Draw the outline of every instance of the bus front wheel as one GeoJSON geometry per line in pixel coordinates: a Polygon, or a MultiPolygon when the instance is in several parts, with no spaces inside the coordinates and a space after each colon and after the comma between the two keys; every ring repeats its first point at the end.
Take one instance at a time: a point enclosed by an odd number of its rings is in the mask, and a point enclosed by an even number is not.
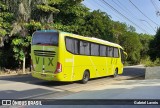
{"type": "Polygon", "coordinates": [[[82,84],[86,84],[90,78],[90,75],[88,71],[85,71],[83,75],[82,81],[81,82],[82,84]]]}

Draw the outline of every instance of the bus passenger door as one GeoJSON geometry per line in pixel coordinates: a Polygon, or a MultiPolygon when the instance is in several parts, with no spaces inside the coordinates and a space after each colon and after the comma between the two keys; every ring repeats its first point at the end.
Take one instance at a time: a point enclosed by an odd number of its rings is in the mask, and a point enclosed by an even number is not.
{"type": "Polygon", "coordinates": [[[108,70],[107,75],[113,75],[113,60],[114,60],[112,56],[113,56],[113,47],[108,46],[107,49],[107,59],[108,63],[107,70],[108,70]]]}

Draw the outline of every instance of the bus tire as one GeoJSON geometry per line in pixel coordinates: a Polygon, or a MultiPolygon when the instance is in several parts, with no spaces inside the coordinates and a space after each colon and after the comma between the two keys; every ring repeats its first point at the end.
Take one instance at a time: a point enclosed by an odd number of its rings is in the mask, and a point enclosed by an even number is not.
{"type": "Polygon", "coordinates": [[[117,77],[118,75],[118,68],[116,68],[114,72],[113,78],[117,77]]]}
{"type": "Polygon", "coordinates": [[[85,84],[89,81],[90,77],[89,71],[85,70],[83,76],[83,77],[81,81],[82,84],[85,84]]]}

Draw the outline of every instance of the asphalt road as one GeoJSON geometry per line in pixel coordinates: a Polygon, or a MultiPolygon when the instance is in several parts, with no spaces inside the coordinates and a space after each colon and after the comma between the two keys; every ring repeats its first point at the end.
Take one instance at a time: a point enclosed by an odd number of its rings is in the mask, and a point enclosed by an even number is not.
{"type": "Polygon", "coordinates": [[[81,84],[78,82],[65,83],[63,82],[53,82],[45,81],[34,78],[30,75],[12,76],[6,76],[0,77],[0,99],[55,99],[63,97],[71,96],[74,94],[76,94],[85,91],[92,91],[101,90],[105,89],[103,87],[111,86],[116,83],[122,83],[123,85],[123,81],[134,80],[143,80],[144,78],[145,68],[142,66],[133,66],[129,67],[125,67],[124,69],[124,73],[116,78],[108,77],[106,77],[95,79],[90,80],[87,84],[81,84]]]}

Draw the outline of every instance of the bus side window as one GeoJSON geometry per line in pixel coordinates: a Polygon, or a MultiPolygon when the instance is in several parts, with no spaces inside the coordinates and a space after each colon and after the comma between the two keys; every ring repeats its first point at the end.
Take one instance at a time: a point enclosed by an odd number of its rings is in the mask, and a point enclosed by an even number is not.
{"type": "Polygon", "coordinates": [[[80,41],[80,54],[83,55],[90,55],[90,43],[85,41],[80,41]]]}
{"type": "Polygon", "coordinates": [[[74,39],[70,38],[67,37],[66,40],[66,48],[69,52],[74,53],[74,39]]]}
{"type": "Polygon", "coordinates": [[[75,39],[74,44],[75,44],[74,49],[75,51],[74,52],[75,54],[79,54],[79,40],[75,39]]]}
{"type": "Polygon", "coordinates": [[[107,51],[106,46],[102,45],[100,45],[100,46],[100,56],[104,56],[102,57],[106,56],[106,49],[107,51]]]}
{"type": "Polygon", "coordinates": [[[118,48],[114,48],[114,57],[116,58],[120,57],[119,56],[118,48]]]}
{"type": "Polygon", "coordinates": [[[113,47],[108,47],[108,52],[107,50],[108,54],[107,53],[108,57],[113,57],[113,47]]]}
{"type": "Polygon", "coordinates": [[[106,55],[108,58],[109,54],[109,48],[110,47],[106,46],[106,55]]]}
{"type": "Polygon", "coordinates": [[[99,56],[99,45],[94,43],[91,43],[91,55],[94,56],[99,56]]]}

